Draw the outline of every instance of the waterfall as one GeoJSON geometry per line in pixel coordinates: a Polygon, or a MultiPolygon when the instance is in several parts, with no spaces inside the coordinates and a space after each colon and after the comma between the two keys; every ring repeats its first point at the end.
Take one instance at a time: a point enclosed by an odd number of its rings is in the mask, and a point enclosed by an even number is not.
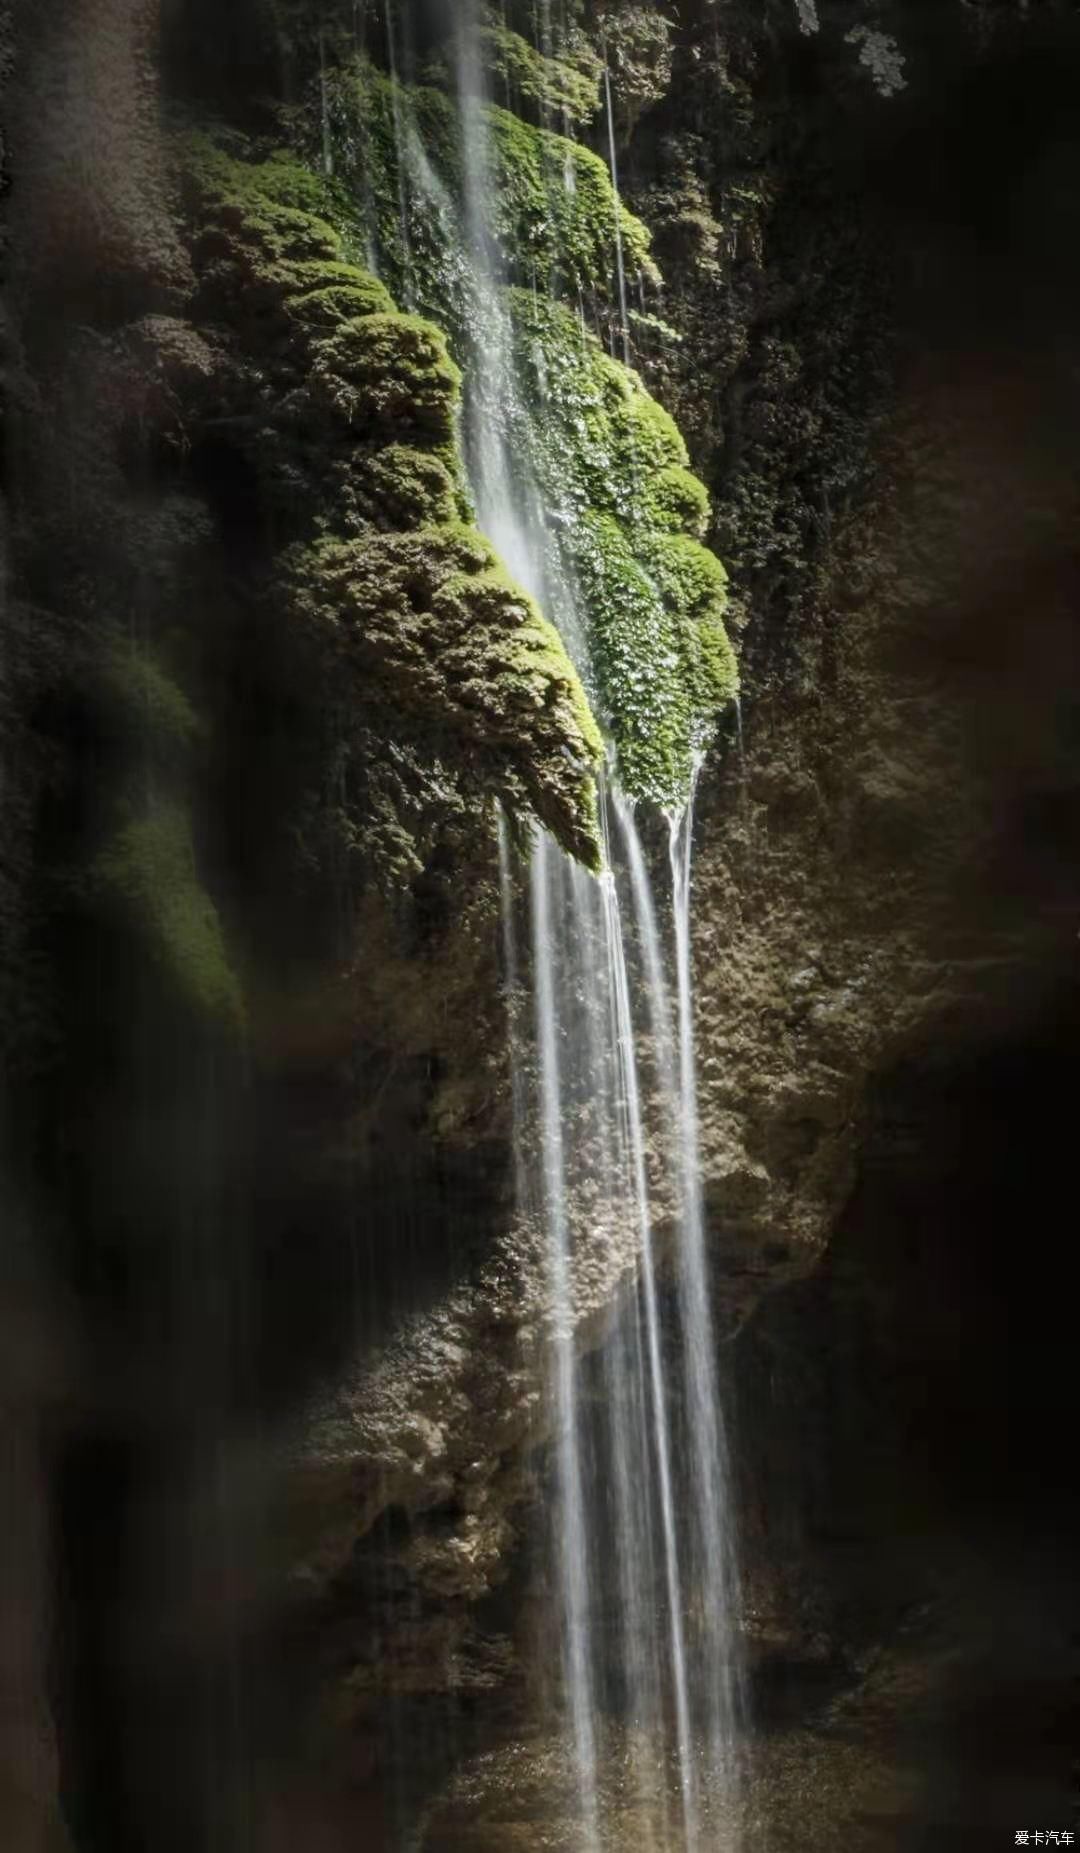
{"type": "Polygon", "coordinates": [[[683,1382],[685,1446],[689,1468],[687,1506],[690,1518],[690,1581],[696,1592],[699,1622],[695,1656],[697,1702],[704,1715],[712,1778],[722,1782],[730,1801],[735,1765],[735,1728],[743,1702],[730,1623],[737,1606],[736,1552],[725,1490],[728,1477],[727,1450],[716,1364],[717,1351],[708,1280],[698,1112],[692,975],[690,906],[695,788],[684,812],[669,819],[669,859],[672,888],[672,937],[676,978],[675,1013],[669,1001],[662,941],[648,871],[630,807],[623,803],[617,808],[642,959],[649,1028],[658,1074],[669,1148],[677,1178],[679,1227],[676,1274],[683,1382]]]}
{"type": "Polygon", "coordinates": [[[705,1692],[713,1762],[718,1770],[731,1772],[734,1754],[733,1735],[739,1700],[730,1624],[735,1608],[735,1555],[726,1488],[729,1475],[717,1367],[717,1349],[706,1260],[706,1225],[700,1148],[691,941],[692,842],[697,775],[684,816],[670,820],[670,843],[677,984],[678,1065],[677,1122],[682,1203],[677,1275],[685,1354],[688,1435],[691,1447],[696,1584],[702,1600],[704,1663],[709,1675],[705,1692]]]}
{"type": "MultiPolygon", "coordinates": [[[[576,1168],[576,1154],[565,1151],[563,1129],[567,1094],[588,1066],[580,1064],[581,1046],[566,1039],[565,1028],[578,994],[595,1000],[597,946],[590,919],[595,899],[589,879],[543,836],[535,848],[531,893],[533,969],[539,1066],[540,1175],[553,1339],[553,1412],[559,1516],[553,1539],[558,1572],[564,1686],[570,1722],[583,1853],[596,1853],[600,1846],[594,1677],[589,1607],[594,1575],[590,1559],[572,1271],[572,1242],[568,1211],[568,1178],[576,1168]]],[[[522,584],[543,601],[546,587],[543,542],[530,508],[536,493],[511,463],[501,406],[516,389],[511,330],[499,293],[502,276],[487,221],[491,160],[484,110],[484,79],[474,6],[457,9],[455,31],[464,185],[464,218],[481,337],[476,341],[477,383],[466,405],[466,447],[479,522],[522,584]]],[[[514,1080],[519,1102],[522,1082],[514,1080]]]]}
{"type": "MultiPolygon", "coordinates": [[[[532,1159],[541,1184],[527,1199],[538,1205],[544,1228],[551,1307],[556,1504],[552,1541],[562,1646],[562,1675],[582,1848],[604,1847],[605,1765],[620,1757],[627,1766],[640,1853],[734,1848],[735,1734],[739,1696],[730,1623],[737,1592],[725,1492],[727,1467],[708,1288],[696,1090],[689,909],[693,807],[670,822],[671,911],[664,932],[633,808],[617,794],[605,794],[603,808],[610,869],[600,880],[589,876],[538,834],[528,870],[539,1083],[536,1110],[531,1113],[520,1047],[513,1076],[520,1190],[532,1159]],[[581,1358],[577,1325],[597,1241],[618,1241],[618,1231],[631,1230],[634,1267],[594,1365],[581,1358]],[[674,1295],[665,1293],[654,1205],[663,1201],[675,1223],[674,1295]],[[604,1713],[614,1705],[626,1722],[626,1744],[608,1750],[604,1713]],[[655,1098],[647,1100],[641,1058],[647,1053],[655,1098]],[[540,1128],[531,1149],[525,1128],[540,1128]]],[[[513,930],[514,877],[506,834],[501,851],[508,988],[516,991],[521,970],[513,930]]]]}
{"type": "Polygon", "coordinates": [[[568,1198],[568,1163],[563,1137],[563,1119],[578,1063],[567,1072],[562,1046],[568,1042],[570,1058],[581,1057],[580,1042],[565,1037],[567,1010],[596,997],[590,986],[594,945],[586,913],[583,934],[567,933],[567,900],[580,886],[578,873],[543,836],[536,845],[532,892],[532,914],[537,1036],[540,1064],[542,1182],[554,1347],[554,1402],[558,1498],[556,1537],[561,1602],[564,1672],[571,1724],[582,1837],[586,1853],[599,1846],[596,1741],[590,1602],[593,1581],[583,1468],[568,1198]]]}
{"type": "MultiPolygon", "coordinates": [[[[608,1853],[627,1845],[627,1818],[637,1853],[704,1853],[736,1846],[729,1820],[737,1682],[732,1670],[731,1614],[735,1590],[725,1494],[726,1463],[708,1285],[696,1083],[689,903],[693,804],[671,822],[663,925],[635,812],[609,780],[600,795],[606,872],[591,876],[539,831],[522,871],[503,820],[499,840],[504,965],[513,1056],[515,1179],[519,1215],[538,1232],[545,1266],[552,1485],[549,1540],[556,1710],[563,1736],[573,1843],[583,1853],[608,1853]],[[528,940],[518,934],[518,896],[527,889],[528,940]],[[531,986],[532,1024],[522,1002],[531,986]]],[[[583,675],[589,676],[582,594],[550,537],[552,519],[513,433],[531,413],[517,370],[503,256],[492,230],[492,153],[478,12],[468,3],[452,12],[462,177],[461,234],[467,271],[468,341],[463,437],[477,520],[515,575],[558,622],[583,675]]],[[[615,252],[623,343],[629,342],[610,71],[604,70],[609,150],[616,201],[615,252]]],[[[444,218],[451,208],[419,153],[411,165],[419,192],[444,218]]]]}

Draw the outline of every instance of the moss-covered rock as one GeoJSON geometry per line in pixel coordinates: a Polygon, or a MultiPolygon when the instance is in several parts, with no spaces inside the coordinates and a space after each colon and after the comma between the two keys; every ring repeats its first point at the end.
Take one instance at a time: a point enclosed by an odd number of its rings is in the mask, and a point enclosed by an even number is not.
{"type": "Polygon", "coordinates": [[[90,873],[90,894],[114,924],[132,933],[153,968],[181,1006],[206,1022],[236,1030],[244,1019],[240,987],[228,960],[220,918],[198,876],[189,814],[181,802],[166,799],[125,817],[98,855],[90,873]]]}
{"type": "MultiPolygon", "coordinates": [[[[469,525],[458,433],[462,378],[442,330],[426,319],[398,311],[384,284],[348,259],[354,247],[336,186],[284,155],[256,162],[200,136],[183,149],[199,283],[230,350],[228,425],[255,470],[282,549],[270,596],[288,587],[288,610],[301,618],[310,653],[338,692],[342,660],[353,666],[351,718],[358,740],[369,741],[392,724],[396,745],[434,754],[452,741],[452,762],[466,787],[533,811],[571,852],[596,867],[599,857],[594,781],[602,746],[578,677],[556,632],[503,573],[489,545],[469,525]]],[[[409,864],[391,828],[394,870],[409,864]]],[[[415,808],[403,787],[402,814],[415,808]]]]}
{"type": "Polygon", "coordinates": [[[515,110],[537,114],[542,122],[556,121],[567,131],[585,126],[596,114],[600,105],[601,61],[585,41],[555,55],[546,55],[492,11],[479,29],[479,39],[496,84],[501,83],[510,94],[515,110]]]}
{"type": "MultiPolygon", "coordinates": [[[[443,609],[451,554],[464,543],[465,473],[457,443],[463,372],[471,372],[470,443],[491,425],[520,474],[523,499],[535,485],[545,509],[549,617],[564,637],[586,635],[585,682],[612,739],[624,787],[671,809],[681,804],[721,708],[738,691],[737,669],[724,627],[725,571],[708,549],[709,496],[690,470],[686,445],[670,416],[557,298],[612,297],[617,226],[629,269],[651,268],[648,232],[617,200],[606,164],[592,151],[504,108],[477,102],[490,174],[467,198],[457,106],[436,86],[408,86],[349,55],[327,76],[325,103],[296,113],[297,134],[316,148],[329,128],[333,178],[282,155],[256,161],[201,143],[192,157],[202,212],[195,248],[209,287],[247,339],[254,304],[275,360],[251,386],[261,406],[250,451],[290,540],[301,543],[289,566],[298,608],[321,614],[310,635],[330,638],[328,587],[348,602],[350,652],[365,668],[357,689],[381,685],[417,729],[460,731],[468,714],[469,764],[487,788],[521,790],[578,854],[594,826],[567,806],[581,779],[552,781],[548,724],[579,701],[511,699],[520,665],[490,646],[480,585],[489,569],[475,561],[444,638],[429,620],[436,594],[443,609]],[[513,286],[499,305],[474,265],[477,204],[488,215],[483,229],[513,286]],[[384,285],[350,260],[363,248],[376,251],[381,269],[424,313],[399,314],[384,285]],[[509,715],[530,734],[538,765],[524,777],[505,727],[509,715]],[[508,343],[491,320],[505,317],[515,376],[492,360],[508,343]],[[476,670],[487,663],[493,677],[488,700],[480,699],[476,670]],[[509,756],[505,779],[492,766],[495,747],[509,756]],[[358,603],[360,586],[374,603],[366,621],[358,603]],[[229,240],[236,244],[236,273],[227,277],[229,240]],[[476,647],[465,650],[470,615],[476,647]]],[[[549,63],[493,18],[484,29],[489,60],[523,90],[541,118],[550,117],[549,63]]],[[[552,631],[520,686],[531,691],[543,671],[565,690],[573,674],[552,631]]],[[[571,766],[596,762],[580,724],[561,739],[571,766]]],[[[514,592],[493,627],[504,642],[507,611],[532,609],[514,592]]]]}
{"type": "Polygon", "coordinates": [[[452,457],[447,460],[436,451],[411,448],[402,444],[390,444],[376,451],[367,464],[364,477],[372,498],[373,520],[381,527],[397,530],[428,529],[449,526],[461,518],[461,497],[452,457]]]}
{"type": "MultiPolygon", "coordinates": [[[[327,89],[335,172],[355,242],[375,249],[381,270],[396,290],[459,337],[468,327],[471,291],[462,216],[461,125],[452,99],[431,86],[405,86],[358,57],[333,74],[327,89]]],[[[511,281],[614,300],[617,227],[628,269],[658,282],[647,227],[617,199],[606,163],[592,149],[499,105],[479,105],[491,168],[480,204],[488,220],[483,230],[498,248],[511,281]]],[[[321,112],[313,104],[304,129],[314,147],[322,129],[321,112]]],[[[541,87],[548,62],[535,53],[534,87],[541,87]]],[[[504,50],[517,36],[492,27],[504,50]]]]}
{"type": "Polygon", "coordinates": [[[334,267],[348,272],[346,280],[326,282],[328,267],[323,267],[319,284],[305,293],[288,297],[288,311],[298,322],[320,328],[334,328],[338,323],[374,314],[388,314],[393,312],[393,301],[385,287],[374,278],[348,266],[334,267]]]}
{"type": "MultiPolygon", "coordinates": [[[[465,200],[461,124],[449,99],[433,88],[403,87],[362,60],[351,60],[331,81],[329,111],[337,179],[354,190],[355,232],[377,247],[381,263],[447,331],[454,357],[464,369],[473,468],[484,475],[483,446],[495,436],[519,474],[523,507],[535,484],[545,508],[549,616],[566,638],[587,634],[586,682],[616,746],[620,778],[629,791],[674,808],[686,799],[696,758],[738,685],[735,661],[724,629],[725,583],[722,565],[702,545],[709,523],[708,492],[689,470],[687,448],[672,418],[557,298],[613,296],[617,224],[628,269],[651,269],[648,232],[618,203],[606,165],[596,154],[504,108],[481,104],[481,132],[474,143],[491,165],[484,184],[465,200]],[[477,228],[468,217],[480,207],[484,232],[513,286],[499,304],[473,261],[477,228]],[[509,369],[502,351],[516,350],[509,369]]],[[[489,60],[523,59],[509,30],[493,23],[486,32],[489,60]]],[[[390,422],[406,417],[393,365],[379,357],[390,422]]],[[[542,72],[530,64],[536,103],[542,72]]]]}
{"type": "Polygon", "coordinates": [[[292,595],[297,616],[352,678],[361,702],[389,704],[391,710],[425,726],[434,745],[453,744],[452,762],[470,767],[475,778],[516,808],[524,801],[569,850],[592,867],[599,867],[594,777],[603,747],[580,682],[554,629],[499,565],[496,554],[474,529],[459,525],[345,543],[328,542],[290,557],[292,595]]]}
{"type": "Polygon", "coordinates": [[[356,430],[366,436],[374,425],[382,428],[388,439],[402,438],[444,446],[453,443],[462,376],[448,353],[444,335],[428,321],[394,312],[344,320],[313,342],[308,387],[315,402],[324,404],[356,430]]]}
{"type": "Polygon", "coordinates": [[[529,401],[517,410],[518,437],[551,509],[550,546],[558,561],[554,577],[577,588],[586,621],[597,705],[616,745],[620,778],[630,792],[671,808],[685,801],[696,756],[705,748],[720,711],[738,692],[737,664],[723,625],[727,579],[721,563],[701,542],[708,523],[708,493],[689,470],[686,446],[672,418],[648,394],[635,373],[609,357],[569,310],[518,291],[511,309],[529,401]]]}
{"type": "Polygon", "coordinates": [[[104,724],[113,737],[122,741],[127,752],[136,751],[145,761],[172,764],[184,758],[200,734],[200,722],[185,692],[152,655],[125,639],[119,640],[101,656],[98,674],[98,700],[104,724]]]}

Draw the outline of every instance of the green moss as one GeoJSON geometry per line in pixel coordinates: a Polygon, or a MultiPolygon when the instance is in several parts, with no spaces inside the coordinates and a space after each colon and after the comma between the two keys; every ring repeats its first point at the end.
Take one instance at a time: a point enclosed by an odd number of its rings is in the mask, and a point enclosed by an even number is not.
{"type": "Polygon", "coordinates": [[[92,871],[92,887],[104,907],[140,939],[159,974],[183,1004],[202,1018],[236,1028],[242,1022],[243,1010],[239,985],[228,961],[219,916],[197,876],[189,816],[181,803],[162,802],[123,823],[98,857],[92,871]]]}
{"type": "MultiPolygon", "coordinates": [[[[463,256],[461,135],[455,107],[443,93],[425,86],[403,87],[358,58],[330,77],[328,104],[335,166],[350,204],[352,237],[377,249],[380,269],[398,294],[410,297],[460,341],[468,334],[471,310],[469,271],[463,256]],[[426,173],[399,169],[399,122],[412,120],[429,163],[426,173]],[[407,206],[408,246],[402,236],[401,194],[407,206]]],[[[616,199],[606,163],[590,149],[497,106],[484,111],[493,170],[483,196],[490,215],[487,229],[512,280],[613,299],[615,291],[615,227],[618,219],[627,267],[657,279],[647,227],[616,199]]],[[[301,129],[315,149],[322,131],[321,105],[311,104],[301,129]]]]}
{"type": "Polygon", "coordinates": [[[518,275],[535,273],[545,285],[561,274],[568,286],[609,293],[614,289],[615,227],[619,219],[625,262],[631,273],[643,270],[655,277],[647,228],[616,200],[606,163],[592,151],[560,135],[529,125],[508,111],[496,108],[488,112],[495,158],[494,193],[496,207],[495,232],[518,275]]]}
{"type": "Polygon", "coordinates": [[[272,274],[278,265],[336,263],[345,257],[344,240],[329,218],[334,205],[324,182],[300,161],[284,155],[260,162],[241,160],[207,134],[190,134],[179,141],[177,156],[189,212],[197,227],[194,254],[198,268],[205,273],[221,266],[233,283],[280,292],[280,280],[272,274]]]}
{"type": "Polygon", "coordinates": [[[150,655],[125,639],[118,639],[104,657],[100,669],[102,703],[110,730],[133,746],[140,754],[162,761],[172,761],[186,753],[200,732],[199,720],[182,689],[150,655]]]}
{"type": "Polygon", "coordinates": [[[399,313],[384,285],[346,258],[350,242],[319,215],[339,198],[325,182],[285,157],[249,162],[200,137],[187,145],[189,205],[199,282],[232,345],[235,441],[246,448],[284,541],[300,541],[289,554],[290,603],[337,692],[343,662],[354,668],[353,712],[358,738],[388,728],[396,750],[410,743],[434,756],[445,738],[465,781],[539,815],[570,851],[595,867],[599,854],[594,773],[603,749],[584,692],[558,635],[502,571],[490,547],[463,519],[467,511],[458,438],[462,377],[440,329],[418,316],[399,313]]]}
{"type": "Polygon", "coordinates": [[[391,312],[395,306],[389,291],[380,281],[358,265],[342,261],[325,260],[314,262],[306,261],[284,262],[274,267],[270,278],[276,288],[291,301],[298,303],[331,288],[359,292],[365,307],[352,310],[354,314],[391,312]]]}
{"type": "MultiPolygon", "coordinates": [[[[310,634],[344,655],[357,671],[357,700],[372,688],[413,727],[445,732],[480,782],[531,806],[575,853],[596,858],[591,777],[600,750],[588,704],[557,635],[499,569],[485,542],[462,524],[464,474],[456,445],[462,383],[458,362],[477,368],[478,393],[545,501],[554,617],[565,635],[587,630],[590,691],[611,735],[625,788],[671,808],[685,800],[695,757],[739,684],[724,626],[725,572],[704,546],[710,507],[674,420],[556,298],[583,290],[611,296],[617,212],[628,268],[650,268],[648,231],[617,203],[606,165],[594,152],[499,107],[485,107],[491,234],[517,287],[506,296],[523,396],[507,381],[490,391],[491,308],[472,275],[463,223],[460,126],[455,106],[437,89],[399,86],[359,58],[331,73],[327,101],[337,177],[332,183],[289,156],[249,162],[218,148],[195,151],[203,216],[199,256],[238,326],[257,308],[286,327],[258,389],[265,407],[253,450],[277,506],[307,542],[290,579],[310,634]],[[378,251],[380,268],[440,323],[397,312],[385,286],[348,259],[362,244],[378,251]],[[426,155],[400,173],[401,121],[411,121],[426,155]]],[[[551,108],[556,73],[509,30],[489,22],[488,49],[541,116],[551,108]]],[[[299,113],[299,132],[321,146],[322,110],[299,113]]]]}
{"type": "Polygon", "coordinates": [[[689,533],[701,540],[707,531],[710,517],[710,503],[706,486],[687,469],[677,464],[668,464],[659,471],[652,486],[651,498],[657,524],[677,533],[689,533]]]}
{"type": "Polygon", "coordinates": [[[459,493],[454,472],[437,452],[412,449],[402,445],[389,445],[374,454],[367,465],[365,475],[379,524],[399,530],[450,526],[460,518],[459,493]]]}
{"type": "Polygon", "coordinates": [[[657,596],[656,586],[625,530],[613,516],[586,511],[576,523],[569,549],[589,618],[589,646],[602,711],[616,743],[620,781],[632,795],[646,796],[661,804],[675,805],[686,795],[692,764],[688,694],[683,678],[678,627],[666,602],[657,596]]]}
{"type": "Polygon", "coordinates": [[[492,14],[480,30],[480,38],[491,73],[510,89],[515,107],[526,106],[544,118],[558,118],[567,129],[584,126],[594,117],[600,107],[601,60],[585,48],[576,60],[562,56],[546,56],[492,14]]]}
{"type": "Polygon", "coordinates": [[[287,301],[288,312],[298,321],[314,327],[333,328],[337,323],[375,314],[393,313],[393,302],[385,288],[373,278],[366,278],[362,285],[337,283],[325,284],[306,293],[292,296],[287,301]]]}
{"type": "Polygon", "coordinates": [[[339,323],[313,342],[309,387],[315,399],[327,405],[354,427],[382,426],[389,435],[418,434],[438,446],[454,441],[462,375],[449,354],[444,336],[432,324],[416,317],[392,313],[366,316],[339,323]]]}
{"type": "Polygon", "coordinates": [[[358,699],[422,723],[434,747],[452,745],[454,762],[467,768],[475,780],[516,808],[526,803],[569,850],[593,868],[600,864],[594,776],[602,754],[602,743],[581,684],[557,633],[499,564],[493,550],[474,529],[461,525],[347,543],[329,542],[292,556],[290,573],[296,617],[352,678],[358,699]]]}
{"type": "Polygon", "coordinates": [[[527,457],[553,516],[549,526],[554,580],[576,585],[586,622],[595,701],[615,743],[621,780],[628,791],[670,808],[685,801],[695,759],[709,738],[720,710],[738,691],[737,667],[723,626],[727,579],[720,561],[701,544],[708,520],[708,494],[689,470],[685,444],[671,416],[650,397],[635,374],[609,358],[573,315],[558,305],[519,291],[510,299],[521,374],[528,384],[528,403],[513,410],[516,448],[527,457]]]}

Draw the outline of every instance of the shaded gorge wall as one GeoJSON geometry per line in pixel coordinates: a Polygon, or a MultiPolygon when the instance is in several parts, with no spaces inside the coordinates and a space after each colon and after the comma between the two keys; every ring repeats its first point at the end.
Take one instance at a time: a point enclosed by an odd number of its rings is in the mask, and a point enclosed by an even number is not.
{"type": "MultiPolygon", "coordinates": [[[[818,1841],[962,1832],[973,1792],[939,1766],[929,1796],[895,1780],[899,1720],[909,1776],[935,1744],[988,1732],[938,1673],[973,1548],[990,1562],[986,1605],[1020,1613],[1010,1513],[1032,1498],[1022,1473],[997,1481],[997,1435],[1054,1486],[1056,1375],[1006,1375],[1003,1399],[960,1397],[954,1352],[983,1384],[1023,1336],[995,1316],[1016,1272],[1060,1304],[1054,1207],[1024,1180],[1053,1177],[1074,1007],[1076,740],[1072,23],[1059,7],[819,7],[618,7],[606,15],[627,299],[619,297],[597,14],[572,18],[553,66],[529,9],[488,36],[508,296],[498,312],[526,390],[500,400],[507,445],[560,510],[551,565],[583,587],[594,647],[574,667],[513,562],[480,536],[467,487],[470,300],[445,20],[402,10],[392,40],[373,9],[96,5],[21,12],[8,118],[7,563],[2,702],[5,1146],[4,1402],[19,1438],[10,1567],[3,1794],[13,1846],[387,1846],[431,1802],[430,1845],[505,1847],[542,1829],[551,1772],[528,1724],[550,1646],[536,1520],[552,1481],[536,1386],[546,1303],[537,1246],[514,1213],[512,1110],[492,802],[541,819],[586,863],[598,854],[590,771],[612,726],[628,784],[667,797],[732,680],[718,622],[739,640],[744,758],[729,717],[700,789],[694,944],[708,1257],[745,1439],[739,1470],[761,1758],[771,1834],[805,1837],[804,1778],[812,1772],[818,1841]],[[988,1495],[950,1506],[918,1466],[928,1428],[988,1495]],[[894,39],[905,87],[881,93],[858,28],[894,39]],[[896,1628],[934,1597],[933,1625],[895,1658],[896,1628]],[[1002,1156],[968,1192],[986,1126],[1002,1156]]],[[[1029,1676],[1008,1650],[988,1741],[1030,1742],[1029,1676]]],[[[604,1275],[584,1311],[591,1336],[608,1330],[614,1281],[604,1275]]],[[[1051,1713],[1066,1685],[1051,1654],[1037,1678],[1051,1713]]],[[[1024,1587],[1058,1588],[1052,1545],[1024,1587]]],[[[651,860],[663,865],[667,826],[644,826],[651,860]]]]}

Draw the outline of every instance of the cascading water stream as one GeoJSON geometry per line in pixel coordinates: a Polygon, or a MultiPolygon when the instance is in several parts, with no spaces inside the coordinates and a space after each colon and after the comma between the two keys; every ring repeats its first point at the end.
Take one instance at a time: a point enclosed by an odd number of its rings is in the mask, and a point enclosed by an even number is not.
{"type": "Polygon", "coordinates": [[[672,821],[670,837],[677,985],[680,1163],[683,1186],[683,1206],[678,1270],[687,1356],[688,1426],[694,1453],[697,1498],[697,1543],[701,1584],[706,1594],[707,1650],[714,1677],[708,1692],[711,1708],[710,1725],[718,1766],[731,1774],[734,1752],[734,1729],[739,1703],[730,1623],[735,1607],[735,1552],[725,1492],[729,1477],[706,1254],[706,1228],[700,1145],[691,942],[692,840],[697,776],[684,817],[672,821]]]}
{"type": "Polygon", "coordinates": [[[697,1809],[691,1747],[691,1727],[671,1440],[657,1289],[657,1273],[645,1155],[644,1124],[638,1074],[625,945],[614,877],[604,878],[605,924],[615,1010],[614,1029],[633,1197],[637,1213],[641,1293],[644,1309],[649,1401],[651,1411],[669,1628],[669,1646],[680,1794],[687,1846],[696,1845],[697,1809]]]}
{"type": "Polygon", "coordinates": [[[552,911],[575,876],[546,837],[537,842],[531,893],[536,1022],[540,1075],[542,1180],[553,1334],[558,1504],[557,1548],[562,1616],[563,1655],[583,1847],[589,1853],[600,1846],[593,1656],[590,1629],[590,1564],[583,1475],[566,1156],[562,1131],[568,1084],[561,1057],[566,998],[558,993],[558,950],[562,951],[563,970],[572,972],[574,957],[589,948],[587,936],[575,944],[562,939],[566,916],[552,911]]]}
{"type": "MultiPolygon", "coordinates": [[[[561,898],[581,874],[548,839],[541,837],[536,850],[532,889],[532,934],[541,1135],[540,1190],[545,1225],[554,1353],[553,1395],[560,1522],[555,1542],[559,1577],[564,1676],[584,1853],[600,1849],[595,1726],[596,1710],[589,1612],[591,1579],[583,1465],[567,1183],[563,1128],[566,1086],[562,1036],[567,1000],[559,994],[555,942],[563,927],[561,898]]],[[[476,13],[470,4],[456,12],[455,30],[464,186],[465,233],[473,271],[474,303],[482,329],[483,362],[466,408],[466,447],[479,523],[525,587],[543,601],[546,591],[543,543],[532,515],[536,492],[513,469],[499,408],[516,388],[511,331],[501,300],[498,255],[489,231],[488,193],[492,163],[484,112],[485,94],[476,13]]],[[[567,948],[571,958],[592,944],[589,934],[571,934],[567,948]]]]}
{"type": "Polygon", "coordinates": [[[742,1700],[730,1623],[737,1604],[736,1554],[726,1495],[728,1466],[707,1266],[697,1092],[697,1071],[693,1009],[690,905],[695,788],[684,812],[669,818],[669,859],[672,883],[672,929],[676,982],[674,1027],[652,885],[630,806],[620,801],[617,812],[633,899],[634,919],[643,962],[644,992],[666,1126],[678,1184],[679,1226],[676,1273],[683,1370],[684,1428],[689,1465],[690,1578],[697,1593],[698,1639],[694,1658],[699,1711],[704,1710],[710,1778],[732,1799],[735,1770],[735,1734],[742,1700]]]}
{"type": "MultiPolygon", "coordinates": [[[[608,1847],[604,1834],[605,1690],[622,1694],[641,1853],[733,1848],[734,1738],[738,1696],[729,1630],[736,1585],[725,1497],[726,1466],[705,1258],[689,958],[691,809],[671,822],[673,992],[647,861],[630,804],[605,794],[603,815],[613,873],[594,879],[538,835],[529,869],[539,1085],[537,1114],[530,1116],[522,1061],[515,1062],[514,1094],[519,1192],[539,1207],[545,1233],[551,1310],[557,1521],[553,1537],[563,1649],[563,1681],[583,1848],[608,1847]],[[575,1329],[597,1236],[616,1245],[629,1230],[632,1277],[600,1357],[603,1397],[597,1409],[575,1329]],[[662,1159],[661,1185],[677,1223],[674,1309],[665,1306],[649,1173],[649,1139],[655,1130],[662,1159]],[[639,1030],[648,1035],[659,1125],[651,1128],[637,1052],[639,1030]],[[530,1191],[526,1130],[533,1116],[540,1132],[532,1154],[541,1188],[530,1191]],[[609,1563],[617,1588],[615,1627],[604,1626],[609,1563]],[[667,1794],[661,1764],[670,1756],[675,1784],[667,1794]],[[631,913],[625,919],[619,887],[627,889],[631,913]]],[[[501,841],[507,985],[516,996],[521,969],[514,932],[515,870],[505,829],[501,841]]]]}
{"type": "MultiPolygon", "coordinates": [[[[518,876],[507,826],[500,830],[505,962],[515,1060],[513,1089],[517,1194],[521,1213],[540,1227],[546,1261],[554,1495],[551,1550],[559,1641],[559,1709],[565,1722],[575,1846],[588,1853],[613,1849],[611,1768],[635,1811],[637,1853],[703,1853],[735,1844],[718,1830],[717,1800],[730,1767],[734,1691],[730,1671],[730,1551],[725,1523],[724,1462],[706,1271],[693,1040],[689,904],[691,809],[672,828],[673,901],[670,981],[646,859],[632,809],[613,792],[601,792],[608,872],[596,879],[538,833],[528,869],[529,959],[520,954],[514,921],[518,876]],[[673,1296],[666,1286],[657,1215],[676,1233],[673,1296]],[[528,1058],[522,979],[533,989],[535,1065],[528,1058]],[[647,1095],[638,1041],[649,1039],[656,1088],[647,1095]],[[581,1328],[588,1320],[600,1327],[587,1351],[581,1328]],[[625,1735],[611,1740],[614,1717],[625,1735]]],[[[478,522],[521,584],[560,621],[568,648],[588,676],[579,588],[548,543],[550,518],[511,432],[528,413],[505,296],[504,260],[492,231],[492,153],[478,12],[469,4],[453,10],[470,334],[463,436],[478,522]]],[[[628,352],[628,316],[610,73],[604,70],[621,332],[628,352]]],[[[440,214],[453,210],[416,149],[409,172],[440,214]]]]}

